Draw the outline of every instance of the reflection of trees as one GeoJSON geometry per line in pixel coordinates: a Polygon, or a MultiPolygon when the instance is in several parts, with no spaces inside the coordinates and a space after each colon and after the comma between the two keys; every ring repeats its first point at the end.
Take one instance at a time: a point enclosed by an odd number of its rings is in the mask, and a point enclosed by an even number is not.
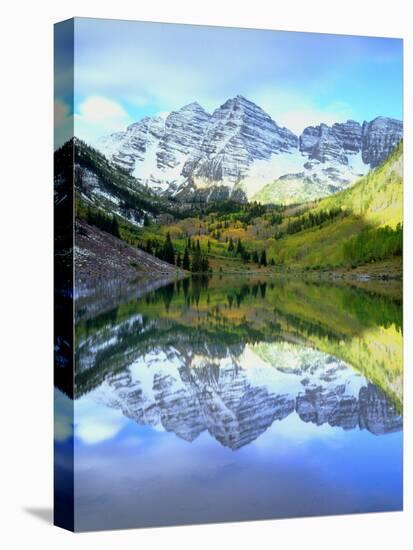
{"type": "Polygon", "coordinates": [[[162,299],[165,305],[165,310],[168,312],[171,303],[174,295],[175,289],[175,283],[171,283],[159,289],[159,292],[162,299]]]}
{"type": "Polygon", "coordinates": [[[95,386],[112,367],[122,368],[126,365],[125,357],[136,357],[155,346],[173,342],[196,346],[201,342],[213,346],[218,342],[228,345],[265,342],[288,341],[314,347],[341,358],[361,371],[401,405],[401,352],[396,351],[402,335],[396,330],[401,320],[401,305],[389,298],[372,294],[355,288],[296,281],[269,281],[256,279],[251,282],[244,278],[223,279],[219,280],[206,277],[193,277],[165,285],[127,304],[120,305],[111,311],[79,324],[77,328],[77,389],[83,392],[95,386]],[[83,369],[82,342],[86,337],[102,342],[102,348],[95,357],[93,368],[83,369]],[[128,320],[139,314],[140,321],[130,324],[128,320]],[[103,345],[112,338],[116,339],[114,346],[103,345]],[[386,342],[377,341],[383,337],[383,330],[387,331],[386,342]],[[392,343],[393,333],[398,335],[392,343]]]}
{"type": "MultiPolygon", "coordinates": [[[[188,307],[196,304],[197,308],[204,299],[208,304],[210,299],[208,292],[210,276],[196,275],[191,277],[168,284],[147,295],[145,298],[146,303],[151,304],[155,304],[161,301],[164,303],[166,312],[168,312],[174,297],[180,296],[182,292],[188,307]]],[[[226,296],[226,300],[229,308],[235,307],[239,308],[246,299],[251,296],[255,299],[265,299],[268,282],[261,281],[254,284],[242,284],[239,288],[229,289],[226,296]]]]}

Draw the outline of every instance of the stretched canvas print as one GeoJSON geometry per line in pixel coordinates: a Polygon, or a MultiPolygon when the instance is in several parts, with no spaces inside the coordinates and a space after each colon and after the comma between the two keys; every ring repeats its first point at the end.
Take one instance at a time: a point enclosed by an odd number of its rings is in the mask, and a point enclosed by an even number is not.
{"type": "Polygon", "coordinates": [[[55,524],[71,530],[82,531],[402,510],[403,379],[402,368],[402,188],[403,182],[402,43],[400,39],[75,18],[55,25],[55,524]]]}

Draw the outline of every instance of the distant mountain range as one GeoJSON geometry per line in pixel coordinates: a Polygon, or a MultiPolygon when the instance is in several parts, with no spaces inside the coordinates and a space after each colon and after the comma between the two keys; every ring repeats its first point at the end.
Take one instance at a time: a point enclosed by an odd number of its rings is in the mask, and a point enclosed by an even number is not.
{"type": "Polygon", "coordinates": [[[281,127],[260,107],[241,95],[228,100],[210,115],[196,101],[163,117],[147,117],[128,126],[126,130],[103,137],[94,145],[114,163],[125,170],[158,195],[173,197],[184,202],[221,200],[230,198],[241,201],[250,200],[272,203],[289,203],[306,201],[326,196],[348,187],[358,178],[384,161],[403,137],[402,121],[380,116],[369,122],[360,123],[352,120],[330,126],[323,124],[307,127],[299,137],[285,127],[281,127]]]}

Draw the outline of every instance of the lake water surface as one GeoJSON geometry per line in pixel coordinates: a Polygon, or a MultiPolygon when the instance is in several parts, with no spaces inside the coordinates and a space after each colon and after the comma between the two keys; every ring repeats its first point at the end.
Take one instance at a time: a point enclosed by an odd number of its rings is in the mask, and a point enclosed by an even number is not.
{"type": "MultiPolygon", "coordinates": [[[[132,293],[115,305],[106,301],[78,305],[76,336],[76,387],[74,403],[74,435],[63,429],[57,445],[63,446],[73,436],[74,452],[75,530],[91,530],[398,510],[402,509],[402,362],[401,301],[345,285],[228,276],[175,282],[143,294],[132,293]]],[[[70,399],[58,390],[63,408],[70,399]]]]}

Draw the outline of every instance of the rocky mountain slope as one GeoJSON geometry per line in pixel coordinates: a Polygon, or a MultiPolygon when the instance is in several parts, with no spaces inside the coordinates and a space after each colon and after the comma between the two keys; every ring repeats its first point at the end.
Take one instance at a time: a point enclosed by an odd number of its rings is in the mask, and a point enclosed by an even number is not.
{"type": "Polygon", "coordinates": [[[204,201],[231,198],[236,200],[255,199],[264,202],[292,202],[323,197],[347,187],[356,179],[383,161],[402,138],[403,127],[400,121],[383,117],[361,124],[355,121],[334,124],[330,127],[325,124],[306,128],[299,137],[286,128],[281,127],[260,107],[240,95],[228,100],[210,115],[196,101],[164,117],[147,117],[129,126],[125,131],[103,137],[95,144],[109,159],[135,177],[139,182],[160,195],[172,196],[184,200],[204,201]]]}
{"type": "Polygon", "coordinates": [[[137,248],[133,247],[116,237],[89,224],[82,220],[76,220],[75,243],[75,283],[77,295],[86,293],[90,290],[95,291],[98,286],[113,281],[122,281],[123,286],[143,275],[162,277],[163,276],[178,277],[183,275],[183,271],[137,248]]]}
{"type": "Polygon", "coordinates": [[[140,183],[125,170],[110,161],[103,155],[79,139],[74,138],[55,153],[55,164],[57,174],[61,169],[70,168],[74,165],[74,179],[77,203],[81,202],[84,206],[97,208],[109,215],[113,214],[121,217],[134,225],[142,225],[146,215],[157,216],[162,213],[167,214],[172,211],[175,215],[178,209],[171,201],[158,196],[145,186],[140,183]]]}

